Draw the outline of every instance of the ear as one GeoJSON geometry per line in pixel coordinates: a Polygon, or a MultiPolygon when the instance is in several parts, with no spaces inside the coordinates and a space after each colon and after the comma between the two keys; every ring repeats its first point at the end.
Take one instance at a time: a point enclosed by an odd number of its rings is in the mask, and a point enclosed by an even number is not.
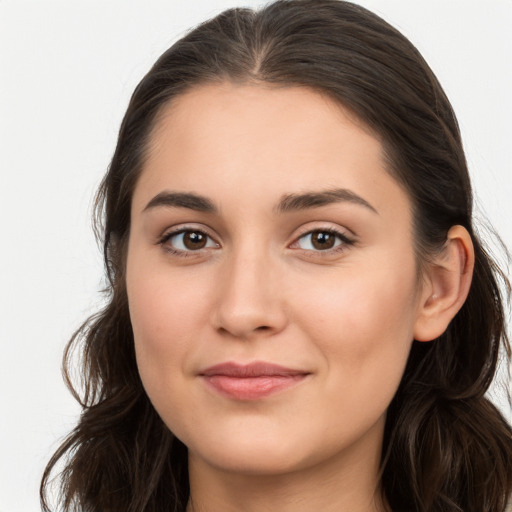
{"type": "Polygon", "coordinates": [[[418,341],[430,341],[442,335],[465,301],[469,292],[474,268],[474,250],[471,238],[467,230],[459,224],[451,228],[447,235],[447,240],[442,250],[433,261],[429,262],[425,271],[424,280],[420,301],[418,305],[419,309],[414,327],[414,338],[418,341]]]}

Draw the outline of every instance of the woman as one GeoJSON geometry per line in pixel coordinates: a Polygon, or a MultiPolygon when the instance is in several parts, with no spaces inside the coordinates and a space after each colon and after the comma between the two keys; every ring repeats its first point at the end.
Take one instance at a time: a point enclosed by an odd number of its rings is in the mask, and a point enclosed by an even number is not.
{"type": "Polygon", "coordinates": [[[258,11],[230,10],[199,26],[165,52],[136,88],[121,127],[117,148],[98,195],[97,210],[104,223],[104,255],[110,286],[110,303],[80,328],[67,349],[81,340],[86,386],[81,421],[48,464],[42,483],[43,501],[51,470],[66,453],[71,453],[62,477],[62,504],[65,510],[116,511],[336,510],[365,511],[504,511],[512,488],[512,438],[510,426],[484,395],[495,374],[500,346],[509,354],[500,282],[507,281],[483,248],[472,226],[472,194],[455,114],[435,77],[412,44],[377,16],[351,3],[334,0],[283,0],[258,11]]]}

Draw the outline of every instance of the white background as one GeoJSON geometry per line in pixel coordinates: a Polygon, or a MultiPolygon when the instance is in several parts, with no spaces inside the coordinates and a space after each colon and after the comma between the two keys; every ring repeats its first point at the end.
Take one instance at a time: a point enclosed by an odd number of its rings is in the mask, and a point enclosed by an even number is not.
{"type": "MultiPolygon", "coordinates": [[[[259,0],[155,0],[47,1],[0,0],[0,501],[0,512],[22,512],[39,510],[37,490],[42,469],[61,437],[73,427],[79,411],[60,378],[61,353],[71,333],[98,306],[102,274],[100,253],[91,234],[90,218],[92,196],[113,152],[118,127],[133,88],[159,55],[189,27],[233,5],[259,6],[259,0]]],[[[444,86],[458,115],[480,206],[507,244],[512,247],[511,165],[512,157],[512,0],[358,0],[402,30],[422,52],[444,86]]],[[[510,415],[503,397],[496,401],[510,415]]]]}

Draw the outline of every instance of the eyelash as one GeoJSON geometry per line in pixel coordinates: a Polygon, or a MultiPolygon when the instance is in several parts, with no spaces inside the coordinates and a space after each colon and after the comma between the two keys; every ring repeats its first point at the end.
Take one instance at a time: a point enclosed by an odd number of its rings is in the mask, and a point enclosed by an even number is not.
{"type": "Polygon", "coordinates": [[[159,239],[158,244],[162,246],[165,251],[175,256],[182,257],[192,257],[196,256],[200,253],[201,249],[195,250],[187,250],[177,249],[171,246],[168,242],[174,237],[181,234],[190,233],[194,233],[199,234],[205,237],[210,240],[214,241],[217,247],[219,247],[219,243],[215,242],[214,238],[210,235],[204,230],[191,227],[182,227],[178,229],[165,234],[159,239]]]}
{"type": "MultiPolygon", "coordinates": [[[[304,252],[309,253],[311,257],[321,257],[332,256],[347,250],[347,248],[354,245],[355,241],[350,238],[345,234],[331,227],[327,228],[321,228],[311,229],[300,234],[290,246],[292,247],[298,244],[301,239],[316,233],[321,233],[331,235],[338,239],[340,243],[332,248],[321,250],[303,249],[304,252]]],[[[182,257],[192,257],[196,256],[201,252],[202,248],[195,250],[192,249],[188,250],[176,249],[167,243],[174,237],[181,234],[190,233],[195,233],[204,236],[215,243],[217,247],[221,246],[205,230],[189,227],[183,227],[173,231],[169,232],[165,234],[158,240],[158,244],[167,252],[175,256],[182,257]]]]}
{"type": "Polygon", "coordinates": [[[300,240],[317,233],[327,234],[333,236],[338,239],[340,243],[332,248],[322,250],[302,249],[312,257],[327,257],[336,255],[344,251],[349,247],[354,245],[355,241],[340,231],[331,227],[327,227],[325,228],[321,228],[309,229],[296,238],[296,240],[290,245],[293,246],[298,245],[300,240]]]}

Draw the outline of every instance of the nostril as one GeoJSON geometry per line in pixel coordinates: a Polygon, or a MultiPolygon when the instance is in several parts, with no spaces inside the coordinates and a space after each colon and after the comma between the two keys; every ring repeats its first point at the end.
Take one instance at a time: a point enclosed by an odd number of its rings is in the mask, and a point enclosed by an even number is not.
{"type": "Polygon", "coordinates": [[[253,335],[255,333],[266,333],[272,331],[272,326],[262,325],[249,330],[243,330],[238,331],[234,328],[231,329],[223,327],[219,327],[218,332],[222,335],[234,335],[241,338],[245,338],[249,336],[252,331],[253,335]]]}

